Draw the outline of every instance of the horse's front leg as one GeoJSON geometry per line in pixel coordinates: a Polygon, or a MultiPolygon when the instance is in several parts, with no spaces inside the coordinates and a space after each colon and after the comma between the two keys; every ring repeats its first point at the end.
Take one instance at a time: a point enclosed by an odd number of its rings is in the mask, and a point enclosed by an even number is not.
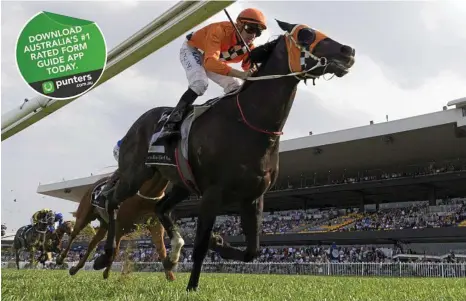
{"type": "Polygon", "coordinates": [[[45,263],[47,255],[45,244],[46,242],[46,235],[45,233],[41,235],[40,240],[39,249],[41,253],[40,254],[39,259],[38,261],[43,265],[45,265],[45,263]]]}
{"type": "Polygon", "coordinates": [[[17,248],[15,248],[15,255],[16,265],[18,270],[20,269],[19,266],[20,257],[19,256],[19,251],[21,251],[17,248]]]}
{"type": "Polygon", "coordinates": [[[111,270],[111,267],[114,261],[118,255],[120,248],[121,240],[123,236],[122,233],[122,231],[118,231],[117,235],[116,236],[116,245],[115,250],[112,257],[111,258],[110,262],[106,268],[103,273],[103,277],[104,279],[108,279],[110,270],[111,270]]]}
{"type": "Polygon", "coordinates": [[[35,255],[36,249],[35,247],[31,247],[30,252],[30,268],[32,269],[34,265],[35,261],[35,255]]]}
{"type": "Polygon", "coordinates": [[[222,203],[222,198],[225,193],[221,187],[212,187],[207,189],[201,200],[201,203],[198,218],[192,258],[193,260],[193,265],[187,288],[185,289],[188,291],[197,290],[203,262],[208,251],[209,247],[209,243],[216,217],[222,203]]]}
{"type": "Polygon", "coordinates": [[[69,270],[69,274],[71,275],[75,275],[84,265],[92,251],[94,250],[100,241],[104,238],[106,233],[107,233],[107,229],[101,225],[97,232],[91,240],[88,245],[85,255],[81,257],[77,265],[70,268],[69,270]]]}
{"type": "Polygon", "coordinates": [[[63,264],[64,261],[69,252],[70,249],[74,241],[79,234],[82,230],[84,228],[93,220],[92,211],[93,210],[92,206],[89,206],[86,213],[84,214],[84,218],[80,216],[76,218],[76,222],[70,235],[67,247],[58,255],[56,260],[56,264],[59,265],[63,264]]]}
{"type": "Polygon", "coordinates": [[[257,201],[243,202],[241,210],[241,223],[247,246],[244,251],[240,249],[231,246],[220,237],[215,235],[211,236],[211,249],[218,253],[224,259],[235,260],[237,261],[250,262],[258,256],[260,246],[259,241],[260,229],[262,221],[263,205],[263,195],[256,200],[257,201]]]}

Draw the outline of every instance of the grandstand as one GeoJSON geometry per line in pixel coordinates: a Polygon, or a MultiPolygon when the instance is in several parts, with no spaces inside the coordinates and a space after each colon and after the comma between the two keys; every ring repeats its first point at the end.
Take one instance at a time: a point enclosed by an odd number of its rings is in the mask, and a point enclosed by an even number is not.
{"type": "MultiPolygon", "coordinates": [[[[266,262],[301,261],[308,257],[319,258],[323,255],[320,245],[330,245],[334,242],[340,246],[340,257],[352,260],[364,253],[372,263],[386,255],[399,260],[411,260],[409,255],[420,256],[399,251],[401,244],[408,244],[412,250],[418,247],[438,259],[449,257],[450,250],[466,250],[466,130],[466,98],[448,103],[454,108],[403,119],[327,133],[282,141],[280,147],[280,175],[275,187],[265,195],[264,217],[261,242],[266,247],[258,261],[266,262]],[[377,252],[369,253],[382,255],[368,255],[362,251],[366,247],[353,247],[370,244],[377,245],[377,252]]],[[[87,189],[97,180],[111,174],[107,172],[87,177],[38,186],[38,193],[75,202],[79,202],[87,189]]],[[[180,204],[176,212],[187,243],[183,257],[189,261],[191,244],[194,232],[197,199],[193,197],[180,204]]],[[[241,245],[244,241],[236,208],[226,208],[217,220],[215,231],[228,236],[229,243],[241,245]]],[[[152,245],[147,236],[139,241],[139,246],[152,245]]],[[[143,262],[155,256],[152,251],[143,262]]]]}
{"type": "MultiPolygon", "coordinates": [[[[424,181],[404,181],[393,188],[391,184],[377,183],[371,187],[363,187],[358,183],[353,183],[354,188],[331,185],[337,183],[342,184],[344,178],[362,179],[376,177],[388,174],[419,172],[427,166],[440,168],[443,162],[448,161],[458,167],[465,163],[466,152],[466,99],[450,102],[456,108],[408,118],[338,131],[282,141],[280,147],[280,172],[278,181],[272,191],[267,194],[266,208],[290,209],[295,206],[300,207],[304,204],[315,207],[341,204],[341,199],[345,199],[346,204],[362,202],[370,203],[403,199],[412,201],[422,195],[441,198],[465,195],[466,187],[457,184],[463,183],[466,175],[461,173],[436,179],[432,185],[432,178],[424,181]],[[315,186],[322,186],[314,190],[315,186]],[[287,208],[280,208],[284,204],[287,208]]],[[[108,172],[102,174],[38,186],[37,193],[75,202],[79,202],[87,189],[97,180],[112,173],[108,172]]],[[[181,207],[190,212],[195,202],[184,202],[181,207]]]]}

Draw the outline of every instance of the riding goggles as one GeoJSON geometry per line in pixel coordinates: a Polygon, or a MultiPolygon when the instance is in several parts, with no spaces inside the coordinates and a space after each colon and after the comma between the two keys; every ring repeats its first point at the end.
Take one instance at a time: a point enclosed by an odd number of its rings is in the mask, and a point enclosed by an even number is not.
{"type": "Polygon", "coordinates": [[[243,29],[244,29],[246,33],[251,34],[255,34],[256,37],[259,37],[261,35],[262,31],[262,29],[256,24],[246,23],[243,29]]]}

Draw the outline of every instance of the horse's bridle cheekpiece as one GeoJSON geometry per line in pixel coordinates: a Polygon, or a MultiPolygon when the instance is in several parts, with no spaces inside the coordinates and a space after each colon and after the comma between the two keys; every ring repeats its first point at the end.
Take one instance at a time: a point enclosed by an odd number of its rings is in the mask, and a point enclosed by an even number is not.
{"type": "Polygon", "coordinates": [[[305,46],[301,45],[296,41],[299,30],[306,28],[312,29],[308,26],[304,25],[296,25],[290,33],[286,32],[285,34],[287,46],[288,53],[289,57],[293,51],[292,47],[295,47],[295,49],[299,50],[299,60],[300,70],[294,70],[298,68],[293,68],[293,60],[289,58],[289,68],[291,73],[287,74],[268,75],[262,76],[253,77],[249,77],[245,80],[251,81],[264,80],[280,78],[284,77],[293,76],[298,79],[306,81],[306,79],[311,78],[314,80],[321,76],[312,75],[308,73],[320,67],[324,67],[323,74],[325,71],[325,69],[328,65],[328,61],[326,57],[318,57],[314,55],[311,51],[325,36],[321,33],[322,37],[314,40],[312,44],[305,46]],[[316,64],[308,69],[307,69],[306,59],[311,58],[316,61],[316,64]]]}

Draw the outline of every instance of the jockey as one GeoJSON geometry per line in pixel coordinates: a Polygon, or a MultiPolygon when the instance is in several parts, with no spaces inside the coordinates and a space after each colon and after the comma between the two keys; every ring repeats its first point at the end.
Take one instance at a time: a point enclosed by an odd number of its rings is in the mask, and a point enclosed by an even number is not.
{"type": "Polygon", "coordinates": [[[33,214],[32,218],[31,219],[31,225],[33,226],[39,222],[41,220],[49,213],[53,212],[52,210],[45,208],[43,209],[42,209],[33,214]]]}
{"type": "MultiPolygon", "coordinates": [[[[202,28],[195,32],[188,34],[180,50],[180,60],[182,65],[185,70],[189,84],[189,88],[183,95],[165,125],[168,128],[173,129],[177,123],[183,119],[187,107],[193,104],[197,97],[203,95],[207,90],[209,78],[223,88],[225,93],[229,93],[236,90],[240,87],[240,82],[235,78],[245,79],[251,75],[255,70],[251,70],[251,65],[248,59],[248,53],[241,40],[238,36],[234,27],[229,20],[210,24],[202,28]],[[227,64],[242,62],[242,69],[245,71],[236,70],[227,64]]],[[[265,16],[262,12],[254,8],[249,8],[242,11],[238,16],[236,20],[236,26],[244,40],[248,45],[250,49],[254,48],[253,42],[255,38],[260,36],[262,31],[267,29],[265,16]]]]}
{"type": "Polygon", "coordinates": [[[62,213],[58,212],[56,212],[55,215],[55,217],[53,225],[51,225],[50,224],[49,229],[52,233],[55,229],[55,226],[58,221],[58,228],[63,222],[63,217],[62,213]]]}

